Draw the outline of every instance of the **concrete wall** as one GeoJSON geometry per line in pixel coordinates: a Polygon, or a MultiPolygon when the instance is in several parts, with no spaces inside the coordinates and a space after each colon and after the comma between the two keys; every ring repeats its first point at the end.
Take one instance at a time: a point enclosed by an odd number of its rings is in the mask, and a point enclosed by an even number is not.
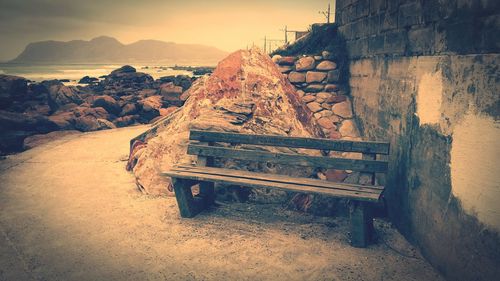
{"type": "Polygon", "coordinates": [[[337,0],[336,19],[349,56],[349,84],[358,127],[366,139],[390,140],[392,145],[390,172],[386,180],[387,186],[386,198],[389,215],[403,233],[421,249],[426,258],[450,280],[493,280],[500,275],[500,170],[497,163],[500,158],[500,51],[500,1],[492,0],[463,1],[459,0],[337,0]]]}

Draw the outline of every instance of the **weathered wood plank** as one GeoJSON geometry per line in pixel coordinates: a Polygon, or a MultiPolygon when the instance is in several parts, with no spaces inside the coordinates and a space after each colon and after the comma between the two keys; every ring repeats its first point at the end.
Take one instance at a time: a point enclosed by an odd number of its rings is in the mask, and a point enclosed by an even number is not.
{"type": "Polygon", "coordinates": [[[258,188],[274,188],[297,192],[322,194],[336,197],[349,198],[362,201],[378,202],[380,196],[379,194],[351,191],[336,189],[321,188],[280,182],[272,182],[263,180],[251,179],[217,175],[204,174],[187,171],[174,171],[170,170],[162,174],[164,175],[179,179],[188,179],[196,181],[209,181],[258,188]]]}
{"type": "Polygon", "coordinates": [[[171,167],[171,170],[176,171],[190,171],[200,173],[210,174],[241,178],[253,179],[285,183],[318,187],[323,188],[339,189],[380,194],[385,188],[381,186],[366,185],[366,186],[355,184],[332,182],[316,179],[294,177],[282,175],[253,172],[222,168],[202,167],[189,166],[185,165],[171,167]]]}
{"type": "Polygon", "coordinates": [[[341,151],[352,152],[370,153],[385,154],[389,154],[390,144],[385,142],[363,141],[332,140],[315,138],[293,137],[269,135],[258,135],[231,133],[209,131],[191,130],[190,133],[190,140],[197,140],[203,142],[221,142],[241,144],[248,144],[274,146],[315,149],[341,151]]]}
{"type": "Polygon", "coordinates": [[[245,160],[261,162],[268,162],[287,165],[304,166],[350,170],[368,172],[387,172],[387,162],[381,161],[350,159],[338,158],[320,157],[296,154],[275,153],[269,152],[219,147],[213,147],[195,144],[189,144],[187,153],[191,155],[197,155],[245,160]]]}

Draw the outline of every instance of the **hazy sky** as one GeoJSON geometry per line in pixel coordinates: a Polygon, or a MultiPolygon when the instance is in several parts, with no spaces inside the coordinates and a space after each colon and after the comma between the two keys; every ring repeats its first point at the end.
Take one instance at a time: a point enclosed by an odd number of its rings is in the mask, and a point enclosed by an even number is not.
{"type": "Polygon", "coordinates": [[[123,43],[129,43],[143,39],[155,39],[180,43],[197,43],[211,45],[227,51],[231,51],[245,47],[253,42],[261,46],[265,35],[274,39],[283,39],[283,32],[279,31],[286,25],[291,29],[305,30],[309,24],[324,21],[325,17],[317,12],[325,9],[330,1],[333,6],[334,0],[269,0],[265,1],[211,0],[202,1],[188,0],[175,1],[169,0],[83,0],[78,1],[68,0],[0,0],[0,60],[12,59],[20,53],[29,42],[47,40],[63,40],[82,39],[86,40],[103,35],[113,36],[123,43]]]}

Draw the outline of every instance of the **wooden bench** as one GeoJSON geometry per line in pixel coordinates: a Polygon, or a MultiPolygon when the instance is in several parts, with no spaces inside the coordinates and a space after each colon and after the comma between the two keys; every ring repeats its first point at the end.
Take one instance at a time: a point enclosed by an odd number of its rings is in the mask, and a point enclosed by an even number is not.
{"type": "Polygon", "coordinates": [[[385,187],[375,185],[375,173],[386,173],[388,166],[386,161],[376,161],[376,154],[388,155],[389,151],[389,144],[381,142],[351,141],[264,135],[255,135],[195,130],[191,130],[187,152],[190,155],[197,155],[197,166],[177,165],[162,174],[171,177],[181,216],[187,218],[193,217],[214,202],[214,183],[219,183],[257,188],[275,188],[294,192],[318,194],[350,199],[351,245],[358,247],[366,247],[371,240],[373,229],[373,221],[371,209],[371,204],[378,202],[385,187]],[[367,185],[340,183],[323,180],[307,178],[298,178],[276,174],[260,173],[213,167],[214,158],[227,158],[285,165],[306,166],[318,168],[359,171],[369,177],[371,182],[367,185]],[[327,151],[353,152],[362,153],[363,159],[334,158],[326,156],[311,156],[302,154],[280,153],[216,146],[215,143],[241,144],[312,149],[327,151]],[[191,186],[199,184],[200,191],[195,197],[192,193],[191,186]]]}

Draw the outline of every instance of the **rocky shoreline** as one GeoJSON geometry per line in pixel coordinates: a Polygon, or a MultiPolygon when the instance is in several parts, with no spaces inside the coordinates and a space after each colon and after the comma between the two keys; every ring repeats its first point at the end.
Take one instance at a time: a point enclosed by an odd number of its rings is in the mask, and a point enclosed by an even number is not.
{"type": "Polygon", "coordinates": [[[133,67],[126,65],[113,71],[101,80],[93,77],[84,76],[78,83],[87,85],[67,86],[60,80],[53,80],[38,82],[32,82],[22,77],[0,74],[0,155],[18,152],[28,148],[40,138],[46,138],[45,134],[56,131],[75,131],[86,132],[140,124],[152,123],[162,117],[168,115],[184,104],[185,98],[183,94],[197,78],[185,75],[167,76],[154,80],[150,75],[137,71],[133,67]]]}

